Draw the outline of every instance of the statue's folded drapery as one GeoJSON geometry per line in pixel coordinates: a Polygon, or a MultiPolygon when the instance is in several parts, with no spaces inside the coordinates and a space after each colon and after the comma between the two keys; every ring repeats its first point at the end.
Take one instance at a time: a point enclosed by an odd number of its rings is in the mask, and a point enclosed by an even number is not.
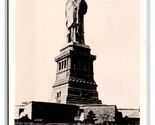
{"type": "Polygon", "coordinates": [[[68,0],[67,4],[66,5],[66,24],[67,28],[70,28],[73,24],[74,22],[75,24],[77,19],[78,21],[77,16],[77,3],[73,0],[68,0]]]}
{"type": "Polygon", "coordinates": [[[66,4],[66,13],[65,11],[66,18],[66,22],[67,32],[68,42],[74,42],[74,41],[84,44],[84,33],[83,35],[84,31],[83,31],[84,29],[84,25],[83,27],[84,21],[83,17],[84,15],[87,11],[87,5],[85,1],[86,0],[68,0],[66,4]]]}

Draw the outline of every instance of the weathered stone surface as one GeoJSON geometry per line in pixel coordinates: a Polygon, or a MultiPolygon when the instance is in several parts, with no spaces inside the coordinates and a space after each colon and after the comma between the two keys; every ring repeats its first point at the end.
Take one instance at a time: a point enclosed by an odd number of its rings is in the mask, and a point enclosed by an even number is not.
{"type": "Polygon", "coordinates": [[[84,105],[86,106],[82,106],[79,108],[84,110],[84,116],[85,120],[88,114],[88,112],[93,111],[93,112],[96,116],[96,120],[95,123],[100,123],[111,122],[115,123],[117,121],[116,117],[117,119],[117,109],[115,105],[84,105]]]}
{"type": "Polygon", "coordinates": [[[78,43],[70,43],[62,49],[60,51],[60,55],[55,58],[55,60],[57,63],[57,67],[56,80],[53,86],[52,99],[53,102],[64,103],[83,104],[101,104],[101,102],[98,97],[97,86],[97,85],[94,79],[93,64],[93,62],[96,58],[96,56],[91,54],[90,51],[91,51],[89,46],[80,44],[78,43]]]}

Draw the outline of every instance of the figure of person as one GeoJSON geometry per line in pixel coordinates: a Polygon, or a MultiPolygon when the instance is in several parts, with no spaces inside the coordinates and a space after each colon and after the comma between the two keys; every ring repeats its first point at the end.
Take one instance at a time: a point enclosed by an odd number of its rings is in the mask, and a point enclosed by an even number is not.
{"type": "Polygon", "coordinates": [[[87,5],[85,1],[86,0],[68,0],[66,4],[66,11],[65,13],[66,17],[66,21],[67,33],[68,31],[67,36],[67,41],[70,42],[78,42],[82,44],[84,44],[84,15],[86,14],[87,10],[87,5]]]}

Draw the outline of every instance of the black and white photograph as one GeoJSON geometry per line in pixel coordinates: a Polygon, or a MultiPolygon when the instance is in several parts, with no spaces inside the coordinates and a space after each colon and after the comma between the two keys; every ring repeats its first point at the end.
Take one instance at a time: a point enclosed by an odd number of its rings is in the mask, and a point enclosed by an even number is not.
{"type": "Polygon", "coordinates": [[[145,15],[146,11],[145,4],[146,0],[14,0],[14,2],[10,1],[9,26],[10,24],[9,37],[9,124],[12,125],[141,125],[145,124],[146,120],[147,90],[146,65],[147,61],[146,52],[147,47],[146,42],[146,19],[145,15]]]}

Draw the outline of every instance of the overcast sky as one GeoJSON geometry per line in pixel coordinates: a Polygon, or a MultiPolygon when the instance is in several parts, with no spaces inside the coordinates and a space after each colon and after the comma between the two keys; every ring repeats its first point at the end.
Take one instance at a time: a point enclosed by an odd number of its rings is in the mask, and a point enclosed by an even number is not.
{"type": "MultiPolygon", "coordinates": [[[[103,104],[113,104],[120,108],[139,108],[139,96],[140,74],[140,0],[86,0],[88,6],[88,10],[85,16],[85,43],[90,46],[92,54],[97,55],[97,59],[94,63],[94,78],[98,86],[99,98],[102,100],[103,104]]],[[[16,54],[15,63],[16,64],[15,71],[15,103],[19,104],[24,101],[38,100],[43,101],[50,101],[52,88],[56,78],[56,63],[53,58],[58,55],[60,50],[66,43],[65,9],[66,0],[16,0],[16,43],[15,56],[16,54]]]]}

